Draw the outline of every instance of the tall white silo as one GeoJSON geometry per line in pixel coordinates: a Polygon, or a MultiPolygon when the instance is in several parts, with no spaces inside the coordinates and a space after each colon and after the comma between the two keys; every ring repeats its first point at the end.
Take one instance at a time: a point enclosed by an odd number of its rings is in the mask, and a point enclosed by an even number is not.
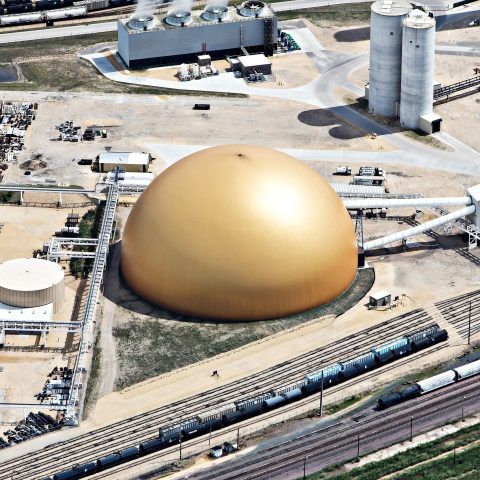
{"type": "Polygon", "coordinates": [[[414,10],[403,20],[404,28],[403,34],[402,57],[401,98],[400,111],[400,123],[403,127],[411,129],[420,129],[420,116],[432,113],[433,105],[434,62],[435,48],[435,20],[424,12],[420,10],[414,10]]]}
{"type": "Polygon", "coordinates": [[[377,0],[371,7],[370,48],[370,64],[368,97],[369,101],[369,112],[388,117],[397,117],[400,97],[402,50],[402,36],[403,20],[412,9],[412,5],[405,0],[377,0]]]}

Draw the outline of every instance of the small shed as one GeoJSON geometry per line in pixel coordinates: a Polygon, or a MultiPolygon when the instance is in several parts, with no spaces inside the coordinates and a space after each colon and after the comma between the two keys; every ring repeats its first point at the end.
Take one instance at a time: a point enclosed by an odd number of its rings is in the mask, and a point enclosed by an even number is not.
{"type": "Polygon", "coordinates": [[[420,130],[428,134],[436,133],[440,131],[441,127],[442,118],[434,112],[420,116],[420,130]]]}
{"type": "Polygon", "coordinates": [[[386,306],[390,305],[391,301],[391,293],[387,291],[383,290],[370,295],[369,306],[372,307],[379,307],[386,306]]]}
{"type": "Polygon", "coordinates": [[[204,54],[202,55],[198,55],[197,58],[197,62],[200,67],[203,66],[210,66],[211,64],[211,59],[210,55],[204,54]]]}
{"type": "Polygon", "coordinates": [[[272,75],[272,65],[270,61],[266,57],[264,54],[256,54],[254,55],[240,56],[238,58],[242,75],[247,77],[251,74],[256,74],[261,73],[264,75],[272,75]]]}
{"type": "Polygon", "coordinates": [[[100,154],[98,158],[99,162],[99,172],[108,172],[113,170],[118,166],[122,171],[129,172],[148,172],[149,163],[150,159],[150,155],[146,153],[122,152],[106,152],[100,154]]]}

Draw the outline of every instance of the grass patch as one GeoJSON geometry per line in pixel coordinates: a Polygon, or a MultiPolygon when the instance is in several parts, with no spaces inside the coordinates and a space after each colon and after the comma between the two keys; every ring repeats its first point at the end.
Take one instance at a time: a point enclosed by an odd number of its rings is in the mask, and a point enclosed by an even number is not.
{"type": "MultiPolygon", "coordinates": [[[[355,468],[348,472],[342,471],[342,465],[334,465],[307,477],[310,480],[376,480],[414,466],[422,462],[427,462],[445,453],[452,452],[454,448],[466,446],[478,441],[480,433],[480,424],[476,424],[431,442],[426,443],[397,454],[387,459],[369,463],[359,468],[355,468]]],[[[453,465],[453,455],[444,458],[412,469],[412,477],[409,472],[404,472],[394,477],[396,480],[456,478],[455,473],[450,471],[450,475],[433,477],[428,475],[430,471],[439,475],[440,470],[453,465]]],[[[480,467],[478,447],[465,452],[472,452],[472,456],[477,458],[476,468],[480,467]]],[[[466,455],[465,465],[469,464],[468,455],[466,455]]],[[[458,453],[456,460],[460,461],[458,453]]]]}
{"type": "Polygon", "coordinates": [[[5,204],[18,204],[20,200],[20,192],[19,192],[0,191],[0,203],[5,204]]]}
{"type": "Polygon", "coordinates": [[[354,395],[346,399],[341,402],[330,405],[325,408],[326,414],[330,415],[334,414],[351,406],[360,401],[363,397],[363,395],[354,395]]]}
{"type": "Polygon", "coordinates": [[[107,282],[105,294],[107,298],[114,295],[116,303],[120,306],[119,313],[125,320],[115,327],[113,333],[116,341],[119,363],[118,375],[115,387],[121,389],[138,382],[227,351],[231,350],[315,318],[330,314],[339,315],[357,303],[371,287],[375,276],[371,269],[360,270],[354,283],[348,291],[329,304],[297,315],[281,319],[253,322],[208,322],[201,319],[188,318],[146,303],[140,299],[121,281],[119,288],[114,292],[109,292],[107,282]],[[125,309],[131,312],[121,313],[125,309]]]}
{"type": "Polygon", "coordinates": [[[87,415],[89,409],[94,401],[96,389],[100,373],[101,361],[100,332],[98,334],[94,343],[92,360],[89,378],[86,391],[84,405],[84,409],[87,415]]]}
{"type": "MultiPolygon", "coordinates": [[[[79,224],[79,238],[98,238],[100,231],[104,208],[104,201],[97,208],[89,209],[83,216],[79,224]]],[[[70,273],[76,278],[83,276],[85,277],[92,269],[94,259],[72,258],[70,260],[70,273]]],[[[76,246],[75,251],[94,251],[96,247],[92,246],[76,246]]]]}
{"type": "Polygon", "coordinates": [[[428,134],[424,133],[420,131],[407,131],[402,134],[412,139],[423,143],[427,145],[438,149],[445,150],[449,150],[449,147],[442,142],[438,140],[434,137],[428,134]]]}
{"type": "Polygon", "coordinates": [[[131,85],[112,81],[103,76],[90,62],[77,57],[77,53],[84,49],[100,43],[116,42],[117,38],[116,32],[106,32],[97,34],[39,40],[8,44],[0,46],[0,62],[9,64],[13,62],[19,66],[24,77],[24,81],[1,84],[1,90],[24,91],[86,91],[112,93],[121,93],[151,95],[173,95],[232,97],[247,97],[247,95],[225,93],[192,91],[131,85]]]}
{"type": "Polygon", "coordinates": [[[315,24],[320,26],[326,23],[334,23],[337,25],[369,22],[371,13],[371,3],[354,3],[346,4],[315,7],[307,9],[293,11],[281,12],[277,14],[279,20],[289,20],[301,18],[305,18],[315,24]]]}

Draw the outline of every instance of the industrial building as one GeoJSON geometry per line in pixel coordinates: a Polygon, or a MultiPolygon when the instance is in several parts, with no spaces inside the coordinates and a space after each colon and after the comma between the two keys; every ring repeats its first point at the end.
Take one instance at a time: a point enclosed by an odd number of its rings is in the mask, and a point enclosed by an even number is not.
{"type": "Polygon", "coordinates": [[[99,154],[98,159],[99,172],[108,172],[113,170],[117,167],[119,167],[121,171],[128,172],[148,172],[150,159],[150,155],[146,153],[118,152],[107,152],[99,154]]]}
{"type": "Polygon", "coordinates": [[[379,115],[392,118],[398,116],[400,99],[401,85],[402,41],[403,20],[412,9],[412,5],[405,0],[377,0],[371,7],[370,63],[368,93],[369,111],[379,115]]]}
{"type": "Polygon", "coordinates": [[[185,63],[196,61],[199,54],[207,54],[214,58],[220,58],[226,55],[233,55],[262,52],[270,56],[276,47],[277,39],[277,18],[269,5],[257,0],[248,0],[239,7],[209,5],[202,11],[192,11],[176,10],[169,12],[165,18],[158,18],[152,15],[133,16],[129,19],[118,20],[118,54],[129,69],[140,69],[158,66],[185,63]]]}
{"type": "Polygon", "coordinates": [[[63,308],[65,300],[64,273],[63,268],[56,263],[45,260],[34,258],[24,258],[7,261],[0,265],[0,302],[7,305],[17,307],[38,307],[53,304],[53,313],[55,314],[63,308]]]}
{"type": "Polygon", "coordinates": [[[272,75],[272,65],[269,59],[263,54],[257,54],[255,55],[242,56],[238,57],[239,62],[239,66],[243,77],[248,77],[251,75],[256,75],[260,74],[265,75],[272,75]]]}
{"type": "Polygon", "coordinates": [[[308,310],[331,301],[349,288],[355,278],[357,270],[357,241],[350,217],[337,194],[321,176],[308,166],[288,155],[269,148],[246,145],[226,145],[203,150],[180,160],[158,175],[137,201],[127,220],[122,239],[121,266],[124,279],[137,294],[148,301],[176,312],[202,318],[230,320],[257,320],[283,317],[308,310]]]}
{"type": "Polygon", "coordinates": [[[400,118],[400,125],[406,128],[432,133],[440,130],[441,118],[433,112],[434,65],[435,43],[435,19],[419,9],[412,10],[412,6],[404,0],[378,0],[371,6],[371,29],[369,83],[366,87],[365,95],[368,100],[370,112],[389,118],[400,118]]]}
{"type": "Polygon", "coordinates": [[[435,36],[435,20],[423,11],[417,9],[410,12],[403,22],[402,63],[400,117],[400,123],[403,127],[411,129],[421,129],[430,134],[440,130],[441,117],[432,114],[433,108],[435,36]]]}

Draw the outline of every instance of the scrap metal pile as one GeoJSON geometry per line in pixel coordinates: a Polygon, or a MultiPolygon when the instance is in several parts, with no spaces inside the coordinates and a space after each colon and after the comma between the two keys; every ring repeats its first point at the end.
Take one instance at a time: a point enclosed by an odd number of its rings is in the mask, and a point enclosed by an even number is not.
{"type": "MultiPolygon", "coordinates": [[[[17,159],[17,152],[23,149],[26,131],[36,116],[36,111],[39,104],[0,101],[0,161],[15,163],[17,159]]],[[[0,171],[0,181],[4,178],[0,171]]]]}

